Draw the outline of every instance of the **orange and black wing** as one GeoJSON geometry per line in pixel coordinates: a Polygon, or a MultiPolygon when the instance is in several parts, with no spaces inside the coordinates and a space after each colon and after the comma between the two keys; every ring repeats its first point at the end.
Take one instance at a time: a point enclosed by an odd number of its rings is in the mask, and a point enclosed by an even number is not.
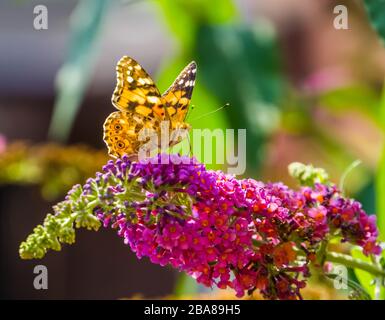
{"type": "Polygon", "coordinates": [[[159,91],[152,79],[139,63],[127,56],[123,56],[118,62],[116,67],[117,83],[111,99],[114,106],[121,111],[130,113],[134,112],[146,117],[159,117],[161,120],[165,118],[165,111],[164,111],[159,91]]]}
{"type": "Polygon", "coordinates": [[[189,105],[191,98],[195,82],[197,67],[195,62],[191,62],[190,64],[186,66],[166,92],[161,97],[163,106],[167,108],[167,112],[172,122],[184,122],[187,114],[189,105]]]}

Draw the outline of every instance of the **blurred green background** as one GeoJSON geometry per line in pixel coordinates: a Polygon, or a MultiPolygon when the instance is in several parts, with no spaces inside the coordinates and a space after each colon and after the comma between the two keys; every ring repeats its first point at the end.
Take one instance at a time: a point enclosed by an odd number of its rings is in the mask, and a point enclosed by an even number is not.
{"type": "MultiPolygon", "coordinates": [[[[17,247],[34,225],[39,224],[52,203],[63,196],[72,184],[85,182],[107,158],[106,149],[102,140],[102,124],[109,113],[114,111],[109,99],[115,86],[115,65],[122,55],[132,56],[153,76],[161,91],[165,90],[189,61],[197,60],[198,72],[188,122],[195,128],[247,129],[247,176],[267,181],[282,181],[294,187],[286,172],[289,162],[298,161],[325,168],[337,184],[351,163],[358,159],[362,164],[349,173],[344,184],[345,193],[361,201],[368,213],[377,213],[382,236],[385,232],[385,173],[384,131],[385,127],[385,93],[384,86],[385,54],[383,43],[385,36],[385,5],[383,1],[233,0],[94,0],[4,1],[0,4],[0,154],[1,284],[1,295],[8,298],[116,298],[135,295],[158,296],[172,293],[185,294],[200,290],[185,278],[179,277],[171,270],[152,265],[146,261],[138,262],[111,232],[103,231],[97,236],[81,232],[75,248],[65,249],[62,258],[51,254],[42,261],[52,272],[52,288],[46,292],[35,292],[32,287],[32,262],[18,261],[17,247]],[[40,3],[48,8],[48,30],[33,29],[33,8],[40,3]],[[348,30],[334,28],[335,6],[343,4],[348,10],[348,30]],[[231,106],[201,118],[227,103],[231,106]]],[[[208,165],[212,168],[224,168],[219,165],[208,165]]]]}

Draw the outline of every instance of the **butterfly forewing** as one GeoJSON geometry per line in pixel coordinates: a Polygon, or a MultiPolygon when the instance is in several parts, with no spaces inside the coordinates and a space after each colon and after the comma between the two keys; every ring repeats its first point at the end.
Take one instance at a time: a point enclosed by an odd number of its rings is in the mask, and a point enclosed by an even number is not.
{"type": "Polygon", "coordinates": [[[159,91],[151,77],[147,73],[140,64],[130,57],[124,56],[119,61],[116,68],[117,84],[112,96],[112,104],[119,110],[124,111],[135,112],[147,117],[154,117],[155,115],[164,119],[165,113],[163,110],[159,91]]]}
{"type": "Polygon", "coordinates": [[[190,64],[186,66],[166,92],[162,96],[162,101],[167,110],[168,115],[170,116],[171,122],[183,122],[186,117],[194,86],[195,82],[197,67],[195,62],[191,62],[190,64]]]}

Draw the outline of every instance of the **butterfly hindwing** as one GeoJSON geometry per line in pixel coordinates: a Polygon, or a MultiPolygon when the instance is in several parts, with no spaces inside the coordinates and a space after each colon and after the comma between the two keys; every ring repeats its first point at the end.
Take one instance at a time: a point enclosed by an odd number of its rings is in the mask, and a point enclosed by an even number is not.
{"type": "Polygon", "coordinates": [[[140,133],[143,129],[157,130],[159,126],[159,120],[155,118],[150,119],[140,114],[120,111],[117,111],[110,114],[105,121],[104,126],[104,134],[103,139],[107,145],[110,156],[120,157],[125,154],[128,155],[137,154],[141,145],[149,141],[146,139],[139,139],[140,133]]]}
{"type": "Polygon", "coordinates": [[[167,110],[167,112],[170,117],[171,122],[179,123],[184,121],[187,114],[188,108],[191,98],[195,82],[197,67],[195,62],[191,62],[190,64],[186,66],[166,92],[162,95],[161,99],[164,106],[167,110]]]}
{"type": "Polygon", "coordinates": [[[135,136],[135,128],[130,121],[126,113],[121,111],[117,111],[110,114],[107,118],[104,123],[104,134],[103,139],[107,145],[109,154],[115,156],[120,157],[125,154],[130,154],[134,153],[135,146],[133,144],[135,136]]]}

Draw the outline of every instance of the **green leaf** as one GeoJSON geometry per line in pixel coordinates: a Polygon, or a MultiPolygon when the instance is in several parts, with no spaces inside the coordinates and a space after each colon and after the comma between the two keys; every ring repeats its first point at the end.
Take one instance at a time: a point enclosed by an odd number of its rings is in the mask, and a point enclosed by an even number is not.
{"type": "MultiPolygon", "coordinates": [[[[370,296],[373,300],[375,297],[375,289],[374,280],[375,280],[371,274],[365,271],[358,269],[354,269],[355,274],[361,285],[370,296]]],[[[352,258],[356,258],[364,261],[370,263],[372,263],[370,257],[364,255],[361,248],[357,247],[353,247],[351,251],[352,258]]],[[[382,287],[381,292],[382,290],[382,295],[384,294],[384,290],[382,287]]]]}
{"type": "Polygon", "coordinates": [[[359,192],[354,194],[355,199],[361,203],[365,211],[369,213],[375,213],[376,211],[376,203],[375,178],[376,178],[374,174],[372,174],[366,173],[369,175],[370,179],[368,182],[359,192]]]}
{"type": "Polygon", "coordinates": [[[194,48],[196,41],[196,33],[200,24],[215,24],[228,22],[234,19],[237,15],[236,8],[232,0],[159,0],[157,2],[171,30],[181,43],[183,52],[190,52],[194,48]]]}
{"type": "Polygon", "coordinates": [[[263,149],[267,138],[278,126],[280,115],[278,105],[282,97],[284,85],[279,54],[274,31],[269,24],[261,24],[253,28],[243,25],[207,25],[200,28],[198,33],[197,56],[198,64],[200,68],[201,80],[210,91],[221,101],[221,105],[229,103],[230,107],[226,108],[226,114],[230,123],[230,128],[238,129],[247,128],[247,155],[248,167],[257,169],[263,158],[263,149]]]}
{"type": "Polygon", "coordinates": [[[384,78],[383,89],[382,87],[382,92],[379,105],[379,118],[380,124],[383,130],[385,131],[385,80],[384,78]]]}
{"type": "Polygon", "coordinates": [[[385,14],[384,16],[385,8],[385,0],[364,0],[365,7],[369,17],[370,22],[373,27],[377,32],[381,39],[383,44],[384,44],[385,38],[385,14]]]}

